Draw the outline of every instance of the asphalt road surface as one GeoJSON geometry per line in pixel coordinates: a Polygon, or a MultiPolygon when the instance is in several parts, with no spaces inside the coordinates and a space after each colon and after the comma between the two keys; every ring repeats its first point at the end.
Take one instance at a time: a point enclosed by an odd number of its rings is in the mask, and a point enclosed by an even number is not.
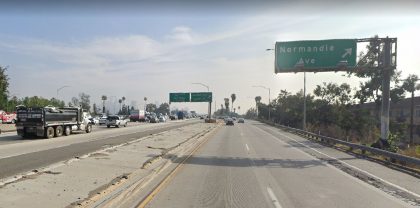
{"type": "Polygon", "coordinates": [[[245,124],[235,124],[235,126],[224,126],[197,152],[190,158],[186,162],[175,176],[152,200],[146,207],[250,207],[254,208],[273,207],[277,208],[282,207],[352,207],[356,208],[410,207],[411,205],[343,172],[336,168],[306,153],[280,136],[274,136],[267,131],[266,126],[257,122],[247,120],[245,124]]]}
{"type": "Polygon", "coordinates": [[[185,121],[181,121],[152,124],[131,124],[132,127],[116,128],[96,127],[90,134],[82,133],[50,139],[28,139],[24,140],[20,137],[15,135],[4,135],[0,140],[0,178],[4,178],[50,165],[51,164],[69,159],[102,149],[107,147],[124,143],[152,134],[158,133],[183,126],[199,122],[201,120],[189,120],[185,121]]]}
{"type": "MultiPolygon", "coordinates": [[[[14,126],[14,131],[2,132],[0,135],[0,145],[5,145],[10,144],[27,142],[36,139],[43,139],[41,138],[37,138],[34,136],[33,138],[25,139],[20,136],[18,136],[16,130],[14,126]]],[[[107,125],[94,125],[92,129],[93,132],[109,131],[109,129],[105,126],[107,125]]],[[[149,123],[139,122],[129,122],[127,127],[141,126],[145,125],[149,125],[149,123]]],[[[12,124],[1,124],[4,125],[8,125],[10,126],[12,124]]],[[[7,127],[10,128],[11,130],[11,127],[7,127]]]]}

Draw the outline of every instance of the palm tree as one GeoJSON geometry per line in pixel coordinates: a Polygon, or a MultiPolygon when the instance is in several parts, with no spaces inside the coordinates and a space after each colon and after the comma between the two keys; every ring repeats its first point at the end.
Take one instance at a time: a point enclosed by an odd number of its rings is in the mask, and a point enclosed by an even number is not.
{"type": "Polygon", "coordinates": [[[234,109],[234,113],[235,113],[234,102],[236,99],[236,94],[232,93],[231,95],[232,105],[232,109],[234,109]]]}
{"type": "Polygon", "coordinates": [[[258,111],[259,113],[258,108],[258,104],[259,104],[261,100],[261,96],[256,96],[255,98],[256,104],[257,116],[258,118],[258,111]]]}
{"type": "Polygon", "coordinates": [[[105,101],[107,100],[107,96],[106,95],[102,95],[101,99],[103,102],[103,112],[102,110],[103,114],[105,114],[105,101]]]}
{"type": "MultiPolygon", "coordinates": [[[[123,109],[123,108],[126,109],[126,107],[125,102],[126,98],[124,95],[122,98],[122,105],[123,107],[122,106],[121,111],[123,111],[123,109]]],[[[125,113],[126,110],[125,110],[124,110],[125,113]]]]}
{"type": "Polygon", "coordinates": [[[147,97],[144,97],[145,105],[144,109],[146,112],[146,107],[147,103],[146,105],[147,99],[147,97]]]}
{"type": "Polygon", "coordinates": [[[120,113],[122,110],[122,106],[121,105],[123,101],[124,100],[120,99],[118,101],[120,105],[120,113]]]}
{"type": "Polygon", "coordinates": [[[403,81],[402,88],[405,90],[411,93],[411,101],[410,120],[410,144],[413,144],[413,131],[414,109],[414,92],[418,90],[420,90],[420,84],[416,84],[419,79],[417,75],[411,74],[410,74],[404,82],[403,81]]]}
{"type": "Polygon", "coordinates": [[[229,98],[224,98],[225,106],[227,112],[229,112],[229,98]]]}

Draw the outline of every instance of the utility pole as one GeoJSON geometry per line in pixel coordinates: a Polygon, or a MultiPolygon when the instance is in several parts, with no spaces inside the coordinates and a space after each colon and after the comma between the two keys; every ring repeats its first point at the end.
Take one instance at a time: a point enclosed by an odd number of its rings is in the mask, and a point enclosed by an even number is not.
{"type": "Polygon", "coordinates": [[[303,108],[303,123],[302,128],[305,132],[306,128],[306,72],[304,72],[304,82],[303,95],[304,101],[303,105],[304,103],[303,108]]]}

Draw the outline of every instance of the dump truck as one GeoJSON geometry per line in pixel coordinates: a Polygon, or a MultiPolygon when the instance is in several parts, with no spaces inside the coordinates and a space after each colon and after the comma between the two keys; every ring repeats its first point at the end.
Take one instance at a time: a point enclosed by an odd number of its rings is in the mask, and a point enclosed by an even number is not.
{"type": "Polygon", "coordinates": [[[78,107],[68,107],[58,108],[50,106],[44,107],[34,107],[16,106],[16,112],[17,116],[16,123],[17,134],[25,138],[27,137],[34,136],[49,138],[55,137],[59,137],[63,135],[67,136],[76,131],[83,131],[89,134],[92,130],[92,126],[88,118],[88,114],[78,107]]]}

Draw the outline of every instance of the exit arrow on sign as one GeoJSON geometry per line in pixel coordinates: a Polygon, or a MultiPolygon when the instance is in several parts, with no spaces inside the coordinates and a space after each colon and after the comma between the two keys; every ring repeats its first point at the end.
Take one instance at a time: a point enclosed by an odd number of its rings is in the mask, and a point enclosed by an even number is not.
{"type": "Polygon", "coordinates": [[[348,55],[351,55],[352,53],[352,48],[348,48],[344,50],[346,51],[342,56],[342,58],[344,58],[348,55]]]}

